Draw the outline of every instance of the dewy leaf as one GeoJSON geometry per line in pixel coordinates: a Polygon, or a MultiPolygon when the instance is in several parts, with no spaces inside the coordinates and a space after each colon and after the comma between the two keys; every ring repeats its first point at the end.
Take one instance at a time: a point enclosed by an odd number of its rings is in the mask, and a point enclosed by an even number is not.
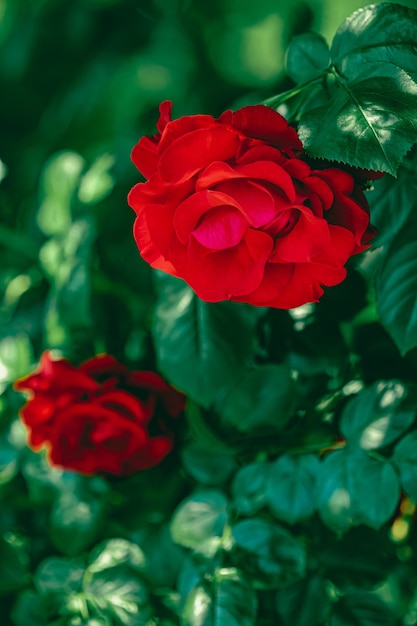
{"type": "Polygon", "coordinates": [[[348,81],[335,70],[335,82],[332,86],[333,92],[328,104],[306,111],[302,116],[298,132],[305,148],[310,155],[346,163],[353,166],[395,174],[405,154],[417,140],[417,85],[405,71],[390,63],[373,64],[361,66],[348,81]]]}
{"type": "Polygon", "coordinates": [[[411,497],[414,502],[417,502],[417,431],[413,431],[402,439],[395,448],[393,458],[394,463],[399,468],[401,482],[407,494],[411,497]]]}
{"type": "Polygon", "coordinates": [[[261,588],[275,588],[295,582],[304,576],[306,565],[306,555],[304,549],[298,542],[285,528],[262,519],[254,518],[238,522],[233,529],[233,537],[236,547],[235,559],[251,577],[254,584],[261,588]]]}
{"type": "Polygon", "coordinates": [[[322,72],[328,68],[330,61],[329,48],[327,43],[322,36],[311,32],[294,36],[291,40],[287,51],[286,60],[286,69],[287,73],[292,80],[297,83],[304,83],[322,74],[322,72]]]}
{"type": "Polygon", "coordinates": [[[202,491],[192,495],[182,502],[174,513],[171,524],[171,532],[174,542],[209,556],[214,553],[220,544],[220,539],[227,521],[227,509],[228,503],[226,499],[219,491],[202,491]]]}
{"type": "Polygon", "coordinates": [[[330,626],[393,626],[396,622],[388,606],[374,594],[359,591],[347,594],[338,601],[335,605],[329,622],[330,626]]]}
{"type": "Polygon", "coordinates": [[[284,626],[314,626],[322,622],[328,611],[329,605],[329,599],[324,586],[324,581],[316,575],[312,575],[293,585],[278,591],[276,595],[276,604],[277,612],[281,619],[284,626]]]}
{"type": "Polygon", "coordinates": [[[317,457],[313,455],[302,455],[294,456],[284,455],[277,459],[270,467],[266,491],[267,502],[270,509],[277,519],[293,524],[309,517],[313,514],[315,507],[314,491],[316,478],[320,465],[317,457]]]}
{"type": "Polygon", "coordinates": [[[412,71],[417,75],[417,52],[416,48],[417,38],[417,11],[411,8],[391,3],[381,3],[368,6],[355,11],[339,28],[334,38],[331,48],[332,61],[344,72],[349,71],[349,66],[358,65],[374,61],[387,61],[398,65],[408,72],[412,71]]]}
{"type": "Polygon", "coordinates": [[[385,253],[376,278],[376,294],[377,306],[381,322],[393,339],[403,355],[413,348],[417,347],[417,218],[410,214],[410,218],[393,240],[385,253]]]}
{"type": "Polygon", "coordinates": [[[408,393],[407,389],[404,384],[399,381],[381,381],[375,383],[369,388],[362,391],[348,402],[342,413],[341,422],[341,431],[350,445],[357,445],[365,450],[369,450],[381,448],[393,442],[411,426],[415,418],[416,411],[407,407],[405,403],[408,393]]]}
{"type": "Polygon", "coordinates": [[[322,463],[317,479],[316,494],[316,502],[319,513],[324,523],[336,532],[345,532],[353,525],[364,524],[376,529],[380,528],[392,515],[396,508],[400,494],[398,477],[391,463],[373,459],[359,449],[351,449],[347,448],[329,454],[322,463]]]}
{"type": "Polygon", "coordinates": [[[227,426],[232,426],[242,432],[252,431],[258,429],[280,429],[290,418],[295,408],[296,399],[295,386],[290,374],[290,370],[287,365],[268,364],[259,367],[249,372],[230,393],[226,398],[221,410],[224,421],[227,426]]]}
{"type": "Polygon", "coordinates": [[[207,303],[199,299],[185,283],[168,275],[159,276],[160,298],[154,312],[153,329],[153,336],[160,370],[170,382],[188,394],[204,406],[210,405],[218,392],[236,382],[253,356],[254,346],[254,327],[259,313],[239,304],[229,302],[207,303]]]}

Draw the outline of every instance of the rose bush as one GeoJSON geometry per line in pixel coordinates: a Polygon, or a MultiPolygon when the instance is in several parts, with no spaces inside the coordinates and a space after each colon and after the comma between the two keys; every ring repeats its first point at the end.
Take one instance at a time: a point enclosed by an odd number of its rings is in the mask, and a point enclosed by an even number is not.
{"type": "Polygon", "coordinates": [[[35,450],[47,446],[49,461],[54,465],[86,474],[103,473],[125,475],[157,465],[173,448],[173,435],[169,422],[183,411],[185,404],[184,396],[166,383],[157,374],[147,371],[130,371],[110,355],[98,355],[75,368],[67,359],[53,359],[50,352],[43,352],[37,372],[15,382],[15,389],[31,394],[21,411],[21,418],[29,430],[28,443],[35,450]]]}
{"type": "Polygon", "coordinates": [[[132,161],[148,181],[134,186],[129,195],[129,203],[136,213],[134,236],[142,257],[153,267],[184,279],[203,300],[212,302],[230,299],[255,305],[287,309],[318,300],[323,293],[323,286],[335,286],[346,277],[345,265],[350,256],[364,250],[372,237],[367,203],[360,186],[351,173],[336,167],[315,168],[307,163],[299,137],[280,114],[263,105],[245,107],[235,112],[227,111],[217,120],[208,115],[186,116],[171,122],[171,102],[165,102],[160,105],[159,133],[152,137],[143,137],[132,150],[132,161]]]}

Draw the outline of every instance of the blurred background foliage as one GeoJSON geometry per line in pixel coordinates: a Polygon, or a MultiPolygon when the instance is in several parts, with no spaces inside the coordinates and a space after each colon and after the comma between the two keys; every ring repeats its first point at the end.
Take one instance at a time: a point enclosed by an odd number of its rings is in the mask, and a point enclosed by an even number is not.
{"type": "MultiPolygon", "coordinates": [[[[135,359],[143,350],[143,327],[152,300],[150,270],[140,259],[131,236],[133,215],[126,203],[127,190],[140,178],[129,158],[131,148],[141,135],[154,132],[157,105],[164,99],[173,99],[175,116],[200,112],[217,115],[227,107],[259,101],[290,86],[284,71],[284,53],[292,35],[312,29],[331,39],[343,19],[366,2],[357,0],[336,3],[331,0],[285,2],[278,0],[84,0],[0,0],[0,235],[1,271],[0,381],[8,382],[27,369],[30,351],[47,347],[66,348],[75,359],[105,349],[135,359]]],[[[408,1],[408,6],[417,6],[416,0],[408,1]]]]}

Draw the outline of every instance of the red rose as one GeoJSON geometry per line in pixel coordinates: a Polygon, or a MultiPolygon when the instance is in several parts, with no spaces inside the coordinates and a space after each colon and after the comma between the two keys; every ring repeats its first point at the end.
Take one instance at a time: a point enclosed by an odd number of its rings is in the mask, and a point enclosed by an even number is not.
{"type": "Polygon", "coordinates": [[[130,371],[110,355],[97,356],[76,367],[64,359],[53,360],[49,351],[42,355],[38,371],[16,382],[14,386],[16,390],[29,392],[30,398],[21,411],[21,418],[29,430],[29,445],[36,450],[46,445],[51,464],[85,474],[106,473],[118,475],[125,475],[157,465],[173,448],[173,436],[168,424],[169,420],[178,416],[184,409],[185,397],[166,383],[157,374],[146,371],[130,371]]]}
{"type": "Polygon", "coordinates": [[[296,133],[278,113],[263,105],[245,107],[235,112],[227,111],[217,120],[208,115],[186,116],[174,121],[170,120],[171,102],[161,103],[157,136],[142,138],[132,151],[132,161],[148,180],[135,186],[129,194],[129,203],[136,213],[134,235],[142,257],[153,267],[184,279],[204,301],[229,300],[287,309],[317,300],[323,293],[322,286],[336,285],[346,277],[345,265],[350,256],[364,250],[372,236],[367,202],[359,186],[351,174],[338,168],[314,169],[303,159],[302,145],[296,133]]]}

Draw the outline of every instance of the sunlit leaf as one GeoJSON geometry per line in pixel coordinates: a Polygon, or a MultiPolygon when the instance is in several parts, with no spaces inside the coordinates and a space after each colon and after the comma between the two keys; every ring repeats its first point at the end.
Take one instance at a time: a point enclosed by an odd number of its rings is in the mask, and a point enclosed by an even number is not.
{"type": "Polygon", "coordinates": [[[411,426],[415,418],[416,412],[412,405],[414,400],[408,401],[408,407],[406,401],[408,394],[407,387],[399,381],[381,381],[362,391],[348,402],[342,414],[341,423],[341,431],[350,444],[355,444],[365,450],[369,450],[381,448],[393,442],[411,426]]]}
{"type": "Polygon", "coordinates": [[[172,537],[175,542],[183,546],[208,555],[212,555],[220,544],[220,539],[227,521],[227,499],[218,491],[202,491],[194,494],[181,503],[172,517],[171,526],[172,537]]]}
{"type": "Polygon", "coordinates": [[[299,128],[299,136],[305,148],[310,155],[340,162],[367,169],[387,172],[394,175],[406,153],[417,140],[417,85],[407,73],[398,66],[386,63],[369,65],[364,65],[348,80],[336,72],[332,88],[333,92],[327,104],[305,112],[302,117],[299,128]]]}
{"type": "Polygon", "coordinates": [[[343,449],[329,454],[322,463],[317,479],[316,494],[317,509],[324,523],[335,532],[344,532],[354,525],[364,524],[376,529],[380,528],[393,514],[396,508],[400,494],[398,477],[392,465],[388,462],[379,461],[368,456],[359,449],[343,449]]]}

